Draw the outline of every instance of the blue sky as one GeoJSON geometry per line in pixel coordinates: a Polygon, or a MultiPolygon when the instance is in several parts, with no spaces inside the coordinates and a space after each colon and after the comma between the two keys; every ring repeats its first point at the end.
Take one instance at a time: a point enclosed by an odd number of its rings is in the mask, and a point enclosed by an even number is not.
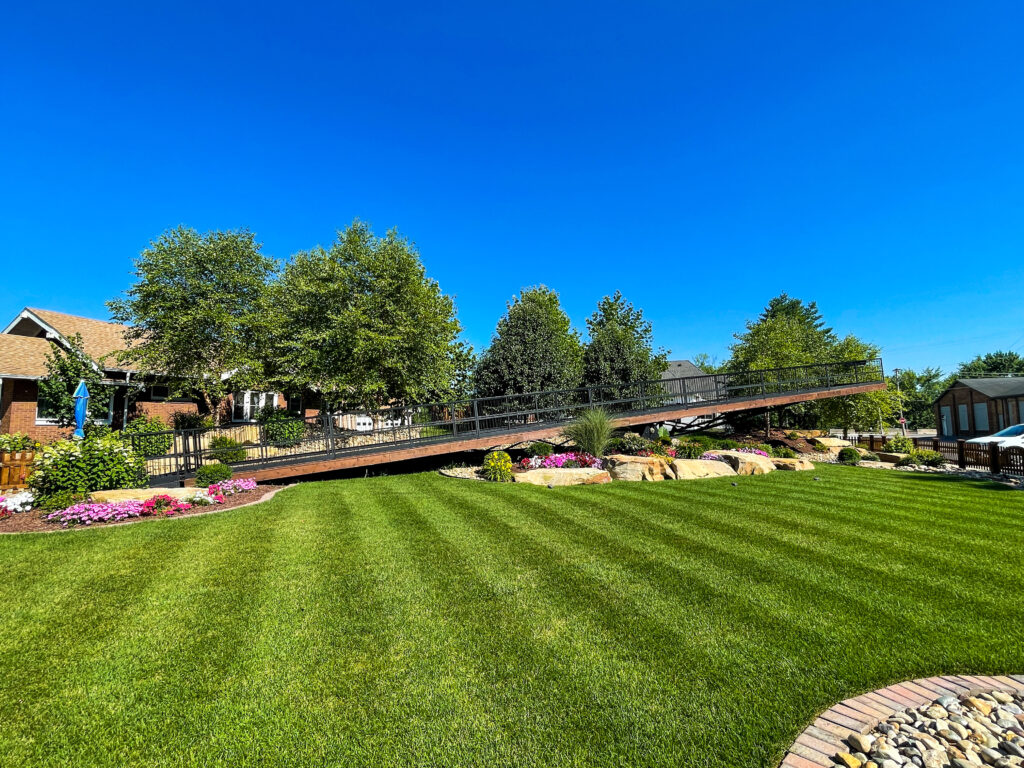
{"type": "Polygon", "coordinates": [[[779,291],[818,302],[832,326],[882,345],[887,367],[952,366],[981,352],[1024,346],[1024,101],[1024,62],[1019,45],[1024,6],[1017,2],[718,2],[701,3],[421,3],[327,4],[201,3],[7,6],[0,30],[0,314],[12,315],[25,304],[105,317],[104,301],[128,286],[132,258],[164,230],[182,223],[200,229],[249,227],[279,259],[330,239],[356,216],[382,231],[395,226],[418,244],[430,274],[456,299],[468,341],[485,346],[507,300],[522,287],[543,282],[559,291],[569,314],[580,327],[600,296],[618,289],[647,312],[659,343],[681,358],[704,352],[724,359],[733,333],[779,291]]]}

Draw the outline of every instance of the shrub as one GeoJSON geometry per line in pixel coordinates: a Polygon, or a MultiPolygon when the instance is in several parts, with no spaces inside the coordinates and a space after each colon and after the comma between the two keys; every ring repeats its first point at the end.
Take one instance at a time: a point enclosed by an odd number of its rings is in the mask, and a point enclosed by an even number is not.
{"type": "Polygon", "coordinates": [[[583,412],[575,421],[563,429],[563,435],[571,440],[575,446],[583,452],[596,456],[604,455],[612,438],[612,427],[610,418],[607,412],[599,408],[594,408],[583,412]]]}
{"type": "Polygon", "coordinates": [[[676,446],[676,457],[684,459],[699,459],[705,452],[705,446],[699,443],[682,442],[676,446]]]}
{"type": "Polygon", "coordinates": [[[609,448],[614,448],[615,451],[626,455],[636,455],[641,451],[650,449],[651,443],[636,433],[631,432],[627,432],[620,437],[609,443],[609,448]]]}
{"type": "Polygon", "coordinates": [[[939,452],[928,450],[913,451],[898,461],[896,466],[921,466],[936,467],[940,466],[945,462],[945,458],[939,452]]]}
{"type": "Polygon", "coordinates": [[[38,449],[39,444],[25,433],[0,434],[0,453],[8,452],[12,453],[24,451],[34,451],[38,449]]]}
{"type": "Polygon", "coordinates": [[[232,468],[225,464],[218,462],[201,465],[196,471],[195,480],[197,487],[205,487],[222,482],[231,478],[233,474],[232,468]]]}
{"type": "Polygon", "coordinates": [[[878,461],[879,459],[877,454],[869,451],[861,456],[861,461],[878,461]]]}
{"type": "Polygon", "coordinates": [[[86,499],[86,494],[79,492],[65,490],[57,492],[41,498],[37,505],[41,509],[46,512],[54,512],[66,509],[75,505],[83,503],[86,499]]]}
{"type": "Polygon", "coordinates": [[[483,461],[482,474],[489,480],[495,482],[508,482],[512,480],[512,463],[511,458],[507,452],[501,451],[493,451],[485,455],[483,461]]]}
{"type": "Polygon", "coordinates": [[[535,442],[528,445],[525,450],[526,454],[530,457],[545,457],[550,456],[554,452],[553,447],[551,444],[543,442],[535,442]]]}
{"type": "Polygon", "coordinates": [[[262,426],[264,440],[273,445],[281,447],[292,447],[300,444],[305,434],[305,420],[288,415],[283,409],[274,409],[273,413],[260,412],[258,421],[262,426]]]}
{"type": "Polygon", "coordinates": [[[855,448],[849,447],[843,447],[838,454],[838,459],[839,463],[851,465],[859,464],[861,457],[859,452],[855,448]]]}
{"type": "Polygon", "coordinates": [[[171,423],[174,430],[208,429],[214,427],[215,423],[212,417],[193,411],[176,411],[171,414],[171,423]]]}
{"type": "Polygon", "coordinates": [[[797,458],[797,452],[786,446],[774,446],[770,452],[771,455],[777,458],[797,458]]]}
{"type": "Polygon", "coordinates": [[[801,435],[795,431],[792,431],[786,434],[787,439],[793,440],[797,440],[801,439],[801,435]]]}
{"type": "Polygon", "coordinates": [[[124,433],[130,435],[148,435],[144,437],[135,437],[129,441],[136,451],[147,457],[164,456],[171,447],[172,437],[163,421],[158,416],[139,416],[130,421],[124,429],[124,433]]]}
{"type": "Polygon", "coordinates": [[[81,494],[102,490],[146,487],[148,480],[144,459],[117,435],[88,436],[81,440],[61,440],[46,446],[36,455],[29,483],[36,492],[40,505],[45,507],[47,498],[64,491],[81,494]]]}
{"type": "Polygon", "coordinates": [[[215,436],[210,441],[208,455],[211,459],[227,464],[240,462],[246,460],[246,451],[242,443],[232,438],[225,436],[215,436]]]}
{"type": "Polygon", "coordinates": [[[671,433],[668,428],[664,427],[659,427],[657,434],[657,441],[667,445],[671,445],[672,441],[671,433]]]}
{"type": "Polygon", "coordinates": [[[898,435],[889,438],[885,445],[885,451],[892,453],[905,453],[909,454],[915,451],[913,443],[909,438],[898,435]]]}

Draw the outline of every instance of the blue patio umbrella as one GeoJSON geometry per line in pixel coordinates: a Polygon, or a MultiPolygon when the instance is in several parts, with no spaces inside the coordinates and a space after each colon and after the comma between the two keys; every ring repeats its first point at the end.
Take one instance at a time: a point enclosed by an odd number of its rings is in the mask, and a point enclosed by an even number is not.
{"type": "Polygon", "coordinates": [[[87,417],[88,409],[89,393],[86,384],[84,380],[81,380],[75,391],[73,396],[75,400],[74,414],[75,414],[76,429],[73,434],[75,438],[84,438],[84,427],[87,417]]]}

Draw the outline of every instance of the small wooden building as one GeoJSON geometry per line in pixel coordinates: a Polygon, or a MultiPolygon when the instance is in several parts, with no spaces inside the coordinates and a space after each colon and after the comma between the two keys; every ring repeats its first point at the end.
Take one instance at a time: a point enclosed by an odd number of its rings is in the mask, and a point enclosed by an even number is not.
{"type": "Polygon", "coordinates": [[[938,435],[950,438],[970,438],[992,434],[1007,427],[1024,422],[1024,376],[997,377],[957,379],[933,404],[938,435]]]}

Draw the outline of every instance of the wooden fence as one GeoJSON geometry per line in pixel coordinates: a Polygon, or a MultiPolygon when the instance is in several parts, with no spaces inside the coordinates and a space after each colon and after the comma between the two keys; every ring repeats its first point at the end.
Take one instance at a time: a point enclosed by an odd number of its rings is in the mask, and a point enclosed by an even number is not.
{"type": "Polygon", "coordinates": [[[32,466],[35,454],[31,450],[22,452],[4,453],[0,454],[0,492],[23,489],[27,487],[27,478],[32,466]]]}
{"type": "MultiPolygon", "coordinates": [[[[956,464],[961,468],[1024,476],[1024,449],[1013,447],[1001,449],[996,443],[970,443],[964,440],[949,441],[934,437],[914,437],[910,439],[917,450],[931,450],[941,453],[948,462],[956,464]]],[[[872,452],[883,451],[888,437],[872,435],[859,436],[859,443],[872,452]]]]}

